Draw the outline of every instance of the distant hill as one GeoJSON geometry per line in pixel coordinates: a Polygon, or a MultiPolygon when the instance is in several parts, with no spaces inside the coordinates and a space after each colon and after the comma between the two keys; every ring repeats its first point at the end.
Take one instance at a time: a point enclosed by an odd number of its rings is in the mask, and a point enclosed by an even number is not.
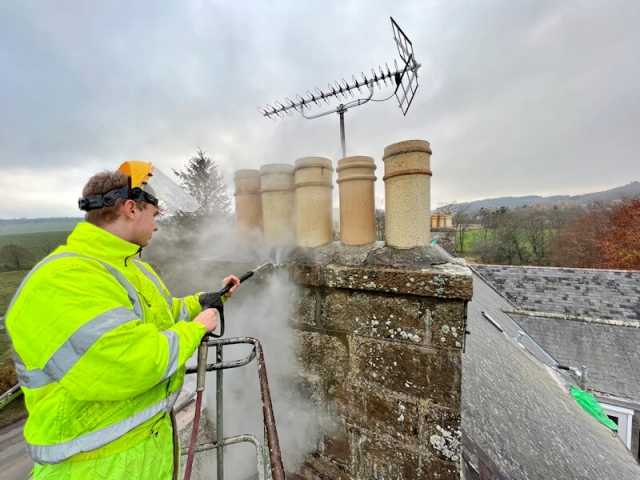
{"type": "Polygon", "coordinates": [[[516,208],[525,205],[530,206],[540,204],[550,204],[561,201],[575,202],[581,205],[587,205],[599,201],[609,201],[621,199],[625,197],[632,197],[640,195],[640,182],[634,181],[626,185],[604,191],[572,196],[568,195],[559,195],[543,197],[539,196],[503,197],[478,200],[470,202],[460,203],[460,206],[471,205],[471,210],[476,211],[482,208],[499,207],[516,208]]]}
{"type": "Polygon", "coordinates": [[[64,218],[50,218],[28,219],[18,219],[4,220],[0,219],[0,235],[33,233],[44,232],[69,232],[74,229],[77,223],[83,221],[83,218],[76,218],[66,217],[64,218]]]}

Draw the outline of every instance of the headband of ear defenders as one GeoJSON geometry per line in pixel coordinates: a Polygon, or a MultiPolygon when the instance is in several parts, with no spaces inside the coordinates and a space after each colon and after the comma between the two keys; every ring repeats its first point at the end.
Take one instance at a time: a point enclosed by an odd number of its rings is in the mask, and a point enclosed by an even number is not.
{"type": "Polygon", "coordinates": [[[142,201],[158,207],[158,198],[151,193],[145,191],[139,187],[130,188],[128,184],[120,188],[111,190],[104,194],[85,197],[78,200],[79,208],[84,211],[89,211],[105,207],[113,206],[118,198],[130,199],[137,202],[142,201]]]}

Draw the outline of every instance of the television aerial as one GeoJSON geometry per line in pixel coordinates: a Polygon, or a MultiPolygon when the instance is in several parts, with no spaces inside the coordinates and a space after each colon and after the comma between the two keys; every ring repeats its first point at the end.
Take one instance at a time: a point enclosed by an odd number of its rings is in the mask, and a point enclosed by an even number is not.
{"type": "Polygon", "coordinates": [[[371,101],[385,101],[395,96],[405,117],[418,87],[418,77],[417,72],[421,64],[417,63],[413,50],[412,43],[395,21],[390,17],[394,39],[400,56],[400,65],[394,60],[394,70],[390,69],[388,64],[371,69],[371,74],[361,73],[361,79],[353,75],[350,82],[344,79],[340,82],[328,83],[328,90],[322,90],[316,87],[313,92],[307,90],[304,96],[296,93],[296,102],[286,97],[284,103],[276,101],[273,106],[268,103],[265,108],[258,108],[259,112],[265,117],[275,120],[277,116],[284,119],[284,114],[291,115],[293,111],[297,111],[306,119],[315,119],[333,113],[340,114],[340,130],[343,158],[346,157],[346,148],[344,118],[344,114],[350,108],[359,106],[371,101]],[[341,102],[337,107],[323,112],[311,115],[307,114],[313,105],[320,106],[322,101],[329,105],[332,99],[341,102]],[[376,99],[372,98],[376,87],[381,90],[390,86],[395,86],[394,92],[386,98],[376,99]]]}

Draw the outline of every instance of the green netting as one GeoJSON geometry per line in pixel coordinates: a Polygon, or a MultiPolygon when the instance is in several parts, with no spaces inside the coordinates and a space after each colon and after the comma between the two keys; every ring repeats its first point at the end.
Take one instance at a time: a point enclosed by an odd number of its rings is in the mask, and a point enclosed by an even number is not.
{"type": "Polygon", "coordinates": [[[589,393],[580,389],[573,385],[571,385],[571,394],[580,406],[581,405],[583,409],[597,420],[609,428],[616,431],[618,430],[618,426],[607,416],[602,407],[594,397],[589,393]]]}

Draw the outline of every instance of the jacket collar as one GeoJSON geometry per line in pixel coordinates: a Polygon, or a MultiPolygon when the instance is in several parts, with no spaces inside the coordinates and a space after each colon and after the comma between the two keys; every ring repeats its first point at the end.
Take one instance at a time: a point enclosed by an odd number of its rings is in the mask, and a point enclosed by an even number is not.
{"type": "Polygon", "coordinates": [[[130,258],[141,252],[142,247],[124,240],[117,236],[88,222],[80,222],[68,237],[67,242],[68,248],[80,254],[99,259],[115,264],[119,262],[126,262],[130,258]]]}

